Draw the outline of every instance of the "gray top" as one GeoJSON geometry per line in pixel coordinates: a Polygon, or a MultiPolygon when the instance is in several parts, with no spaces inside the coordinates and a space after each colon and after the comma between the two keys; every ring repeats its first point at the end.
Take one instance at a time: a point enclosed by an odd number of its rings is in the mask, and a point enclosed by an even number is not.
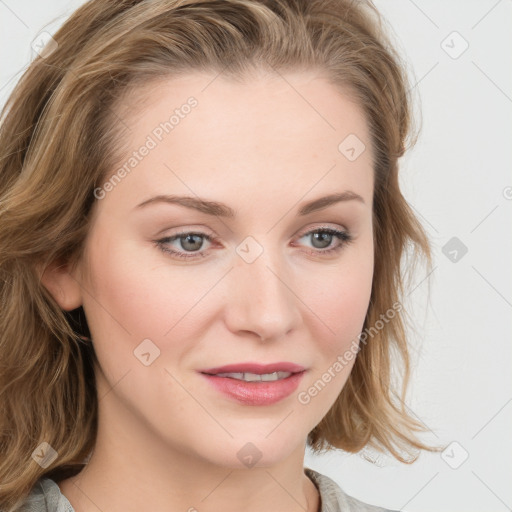
{"type": "MultiPolygon", "coordinates": [[[[306,474],[313,482],[319,490],[321,502],[321,508],[320,512],[394,512],[387,509],[367,504],[347,495],[334,480],[309,468],[305,467],[304,470],[306,474]]],[[[69,501],[61,492],[59,487],[55,481],[46,477],[42,477],[36,484],[18,512],[75,512],[69,501]]]]}

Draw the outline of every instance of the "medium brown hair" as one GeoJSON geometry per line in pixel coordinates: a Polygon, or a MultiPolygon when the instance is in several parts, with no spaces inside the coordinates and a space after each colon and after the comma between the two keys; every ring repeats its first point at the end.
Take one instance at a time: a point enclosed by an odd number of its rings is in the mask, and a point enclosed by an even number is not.
{"type": "MultiPolygon", "coordinates": [[[[57,480],[79,473],[96,440],[98,410],[94,374],[95,355],[91,344],[80,338],[89,334],[83,310],[63,311],[42,284],[39,270],[54,261],[73,265],[81,258],[95,200],[94,189],[111,174],[122,153],[125,127],[114,111],[130,91],[161,79],[194,70],[245,78],[251,69],[264,69],[275,73],[297,70],[319,70],[345,94],[348,90],[363,110],[370,130],[375,180],[373,203],[375,262],[371,298],[363,329],[371,329],[386,311],[402,299],[407,272],[422,255],[431,267],[430,247],[425,233],[399,189],[398,160],[412,143],[409,89],[404,65],[385,34],[381,17],[370,1],[328,0],[92,0],[81,6],[53,36],[58,47],[32,61],[2,109],[0,131],[0,453],[0,506],[9,512],[22,502],[39,477],[48,476],[57,480]],[[32,459],[31,454],[44,441],[59,453],[55,461],[44,469],[32,459]]],[[[355,453],[367,445],[387,451],[403,462],[412,460],[403,453],[429,448],[415,437],[423,426],[408,413],[404,401],[410,365],[406,337],[405,309],[400,311],[362,345],[347,383],[329,412],[308,435],[308,445],[315,451],[338,448],[355,453]],[[394,392],[393,364],[401,368],[402,385],[394,392]]]]}

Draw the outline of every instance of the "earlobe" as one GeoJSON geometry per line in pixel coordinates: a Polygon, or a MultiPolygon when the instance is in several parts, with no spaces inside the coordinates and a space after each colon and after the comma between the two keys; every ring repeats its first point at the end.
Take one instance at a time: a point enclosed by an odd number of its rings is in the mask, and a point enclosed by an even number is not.
{"type": "Polygon", "coordinates": [[[51,262],[44,270],[41,276],[43,270],[40,264],[36,267],[42,283],[62,309],[66,311],[70,311],[75,309],[82,305],[82,290],[79,282],[73,273],[71,273],[68,265],[64,262],[51,262]]]}

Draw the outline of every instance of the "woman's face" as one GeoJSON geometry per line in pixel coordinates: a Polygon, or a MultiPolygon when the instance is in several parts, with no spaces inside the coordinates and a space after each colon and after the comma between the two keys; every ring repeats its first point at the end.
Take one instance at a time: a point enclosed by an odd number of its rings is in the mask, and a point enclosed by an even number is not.
{"type": "Polygon", "coordinates": [[[241,84],[207,74],[193,73],[146,88],[133,104],[125,102],[117,114],[128,127],[125,158],[112,172],[110,182],[100,184],[83,260],[74,273],[100,366],[97,371],[101,432],[154,448],[156,453],[167,450],[215,464],[236,467],[256,463],[266,467],[304,451],[305,438],[332,406],[349,376],[370,297],[373,269],[372,205],[373,177],[369,132],[361,109],[326,81],[309,72],[270,76],[264,75],[241,84]],[[239,365],[248,364],[275,365],[265,373],[305,369],[277,382],[243,382],[264,370],[239,365]],[[339,193],[342,201],[306,204],[339,193]],[[189,197],[181,203],[154,199],[158,196],[189,197]],[[205,376],[226,365],[226,377],[205,376]],[[335,230],[350,235],[351,241],[344,241],[344,235],[321,230],[335,230]]]}

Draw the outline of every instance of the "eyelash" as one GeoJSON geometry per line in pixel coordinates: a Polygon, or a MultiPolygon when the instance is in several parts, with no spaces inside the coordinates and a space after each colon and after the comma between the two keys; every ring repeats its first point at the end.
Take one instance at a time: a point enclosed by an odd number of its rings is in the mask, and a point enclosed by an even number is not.
{"type": "MultiPolygon", "coordinates": [[[[175,234],[172,236],[161,239],[154,242],[157,247],[163,252],[179,259],[187,260],[203,258],[207,256],[207,252],[182,253],[182,252],[171,250],[166,246],[169,243],[189,235],[194,235],[199,236],[205,239],[209,242],[214,242],[219,239],[204,233],[191,231],[186,231],[175,234]]],[[[325,233],[333,235],[342,242],[335,247],[325,250],[314,250],[309,253],[313,255],[331,255],[338,252],[353,241],[353,237],[348,232],[332,228],[320,227],[302,234],[299,238],[316,233],[325,233]]]]}

